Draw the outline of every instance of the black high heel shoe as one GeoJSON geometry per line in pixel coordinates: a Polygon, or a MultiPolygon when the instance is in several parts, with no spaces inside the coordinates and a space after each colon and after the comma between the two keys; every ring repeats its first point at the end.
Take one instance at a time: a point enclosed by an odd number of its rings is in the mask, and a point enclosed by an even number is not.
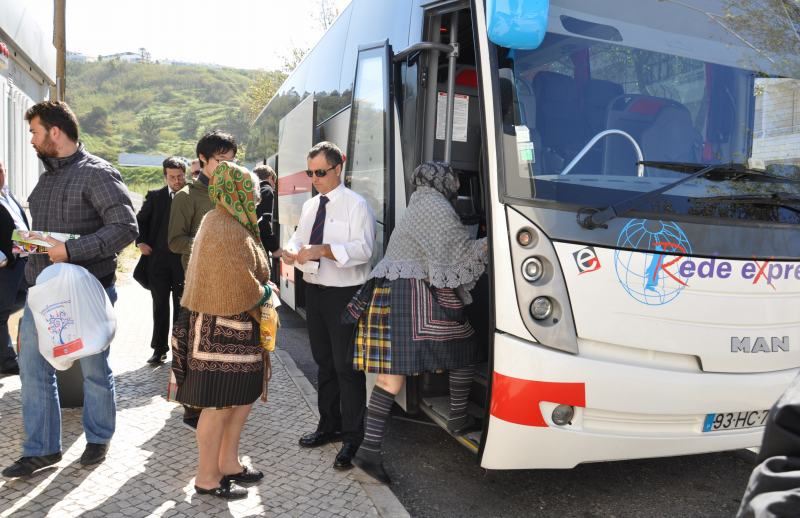
{"type": "Polygon", "coordinates": [[[233,483],[228,477],[223,477],[220,481],[220,486],[212,489],[207,489],[201,488],[195,485],[196,494],[210,495],[227,500],[236,500],[245,498],[249,495],[246,489],[233,483]]]}

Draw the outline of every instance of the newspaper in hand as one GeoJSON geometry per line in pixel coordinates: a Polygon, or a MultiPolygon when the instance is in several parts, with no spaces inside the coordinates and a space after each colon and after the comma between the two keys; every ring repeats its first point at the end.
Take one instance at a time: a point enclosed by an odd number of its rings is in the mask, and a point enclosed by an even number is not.
{"type": "Polygon", "coordinates": [[[25,256],[29,254],[46,253],[53,245],[45,239],[49,237],[62,242],[80,237],[78,234],[59,233],[39,231],[31,231],[16,229],[12,232],[13,249],[19,256],[25,256]]]}

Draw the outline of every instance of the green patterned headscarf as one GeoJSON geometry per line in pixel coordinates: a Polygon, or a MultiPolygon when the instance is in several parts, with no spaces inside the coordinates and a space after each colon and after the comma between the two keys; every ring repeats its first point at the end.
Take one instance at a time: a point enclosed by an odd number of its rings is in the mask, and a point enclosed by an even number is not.
{"type": "Polygon", "coordinates": [[[215,203],[222,206],[260,242],[259,230],[257,222],[256,207],[253,181],[248,169],[231,162],[221,162],[214,171],[208,189],[210,199],[215,203]]]}

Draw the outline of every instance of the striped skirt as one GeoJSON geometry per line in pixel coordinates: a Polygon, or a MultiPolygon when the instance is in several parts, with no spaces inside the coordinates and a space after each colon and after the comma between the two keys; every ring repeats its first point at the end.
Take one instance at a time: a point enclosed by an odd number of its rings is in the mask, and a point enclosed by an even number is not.
{"type": "Polygon", "coordinates": [[[409,375],[453,369],[475,364],[477,360],[477,347],[475,331],[465,317],[463,304],[452,288],[432,288],[426,281],[414,279],[374,279],[365,284],[347,307],[346,320],[357,321],[354,352],[354,369],[373,373],[409,375]]]}
{"type": "Polygon", "coordinates": [[[173,327],[172,346],[173,357],[172,368],[178,387],[175,400],[185,405],[202,408],[224,408],[252,404],[265,390],[265,352],[259,344],[259,323],[246,312],[225,317],[193,312],[182,307],[178,319],[173,327]]]}

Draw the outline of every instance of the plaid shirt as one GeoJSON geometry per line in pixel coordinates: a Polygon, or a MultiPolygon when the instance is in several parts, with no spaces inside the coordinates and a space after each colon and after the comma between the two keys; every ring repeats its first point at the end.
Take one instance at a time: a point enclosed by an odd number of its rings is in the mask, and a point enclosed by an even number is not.
{"type": "MultiPolygon", "coordinates": [[[[80,234],[80,238],[66,242],[70,263],[81,265],[98,278],[106,287],[113,283],[118,253],[136,238],[138,229],[131,199],[118,171],[107,162],[86,152],[81,143],[77,152],[67,158],[42,158],[45,170],[28,199],[32,218],[31,230],[80,234]]],[[[26,280],[32,286],[41,271],[51,264],[46,254],[31,254],[26,269],[26,280]]]]}

